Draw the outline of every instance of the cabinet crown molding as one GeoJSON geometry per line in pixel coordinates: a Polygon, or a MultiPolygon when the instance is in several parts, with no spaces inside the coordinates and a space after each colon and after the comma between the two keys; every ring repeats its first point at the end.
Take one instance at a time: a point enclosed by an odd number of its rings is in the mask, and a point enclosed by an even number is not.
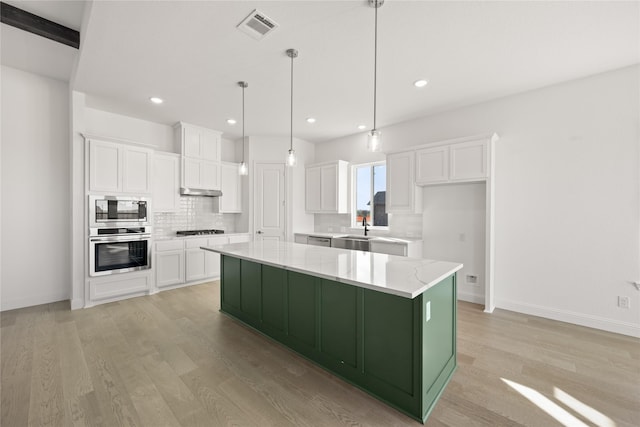
{"type": "Polygon", "coordinates": [[[435,147],[444,145],[448,145],[467,142],[472,141],[483,140],[487,140],[493,143],[499,140],[499,134],[495,133],[482,134],[463,137],[436,141],[428,143],[412,146],[406,147],[401,149],[390,151],[385,152],[385,154],[392,154],[418,150],[419,149],[435,147]]]}

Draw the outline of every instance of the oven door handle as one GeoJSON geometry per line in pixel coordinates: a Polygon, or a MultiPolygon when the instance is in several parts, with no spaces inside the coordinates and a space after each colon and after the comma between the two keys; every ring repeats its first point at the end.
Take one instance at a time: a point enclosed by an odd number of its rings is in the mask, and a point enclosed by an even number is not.
{"type": "Polygon", "coordinates": [[[116,242],[131,241],[135,241],[150,240],[152,235],[144,234],[135,234],[133,235],[123,235],[113,236],[95,237],[91,237],[89,242],[116,242]]]}

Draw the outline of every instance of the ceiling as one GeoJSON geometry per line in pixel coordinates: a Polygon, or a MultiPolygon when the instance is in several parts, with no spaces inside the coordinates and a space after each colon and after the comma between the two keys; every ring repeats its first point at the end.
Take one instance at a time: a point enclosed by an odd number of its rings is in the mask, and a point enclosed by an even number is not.
{"type": "MultiPolygon", "coordinates": [[[[241,136],[241,90],[236,83],[242,79],[250,83],[246,91],[246,135],[288,136],[290,123],[290,60],[284,52],[290,47],[300,50],[294,62],[294,136],[316,143],[359,132],[357,125],[373,126],[374,9],[365,1],[108,1],[83,2],[53,1],[10,1],[6,2],[78,30],[83,23],[80,52],[75,51],[71,63],[78,61],[75,77],[67,76],[75,90],[86,92],[89,106],[166,124],[180,120],[223,131],[227,139],[241,136]],[[255,8],[279,24],[278,28],[258,42],[235,28],[255,8]],[[148,100],[152,95],[165,99],[162,105],[152,105],[148,100]],[[228,117],[239,120],[235,127],[225,123],[228,117]],[[317,123],[307,124],[306,117],[316,117],[317,123]]],[[[522,1],[411,1],[387,0],[379,10],[378,43],[378,128],[419,117],[640,63],[640,2],[522,1]],[[429,79],[429,85],[418,90],[412,83],[418,79],[429,79]]],[[[6,25],[2,24],[2,64],[7,64],[5,50],[34,51],[43,48],[20,40],[22,49],[10,48],[6,25]]],[[[37,72],[45,74],[52,60],[37,72]]]]}

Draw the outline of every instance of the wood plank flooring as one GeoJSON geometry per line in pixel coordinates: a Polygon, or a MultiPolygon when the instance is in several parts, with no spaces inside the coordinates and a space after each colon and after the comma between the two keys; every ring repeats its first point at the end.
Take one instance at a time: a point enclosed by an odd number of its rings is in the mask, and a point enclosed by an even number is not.
{"type": "MultiPolygon", "coordinates": [[[[416,426],[420,424],[317,367],[283,347],[219,313],[219,282],[204,284],[71,312],[66,301],[1,313],[0,426],[151,426],[416,426]]],[[[430,426],[640,426],[640,340],[629,337],[501,310],[488,316],[480,306],[460,302],[458,320],[458,369],[426,424],[430,426]]]]}

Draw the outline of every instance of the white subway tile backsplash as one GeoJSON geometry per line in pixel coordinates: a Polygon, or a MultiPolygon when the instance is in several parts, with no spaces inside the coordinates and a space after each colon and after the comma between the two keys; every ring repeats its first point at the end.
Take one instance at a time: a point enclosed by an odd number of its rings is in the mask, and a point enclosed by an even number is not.
{"type": "Polygon", "coordinates": [[[207,229],[221,229],[228,233],[235,232],[235,214],[222,214],[214,212],[214,198],[206,197],[180,196],[180,212],[163,212],[155,213],[153,222],[154,228],[154,236],[161,237],[174,236],[177,231],[184,230],[207,229]]]}

